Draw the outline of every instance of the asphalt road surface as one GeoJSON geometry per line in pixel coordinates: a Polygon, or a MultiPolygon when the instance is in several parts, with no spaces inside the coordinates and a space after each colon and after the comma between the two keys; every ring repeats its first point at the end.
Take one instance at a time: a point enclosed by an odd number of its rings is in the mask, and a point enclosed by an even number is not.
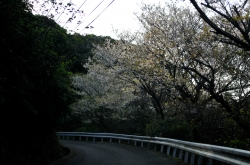
{"type": "Polygon", "coordinates": [[[146,148],[136,147],[132,145],[122,144],[103,142],[96,142],[74,141],[60,140],[61,145],[69,148],[73,151],[71,155],[67,158],[63,160],[60,164],[71,165],[185,165],[181,162],[180,161],[166,155],[166,154],[149,150],[146,148]]]}

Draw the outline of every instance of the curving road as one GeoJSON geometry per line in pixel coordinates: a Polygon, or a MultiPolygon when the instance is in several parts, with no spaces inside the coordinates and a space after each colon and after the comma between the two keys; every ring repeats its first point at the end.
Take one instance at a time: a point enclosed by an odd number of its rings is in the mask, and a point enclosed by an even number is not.
{"type": "Polygon", "coordinates": [[[147,148],[136,147],[131,145],[121,144],[102,142],[96,142],[74,141],[60,140],[60,144],[73,150],[73,154],[67,158],[63,160],[64,162],[60,164],[71,165],[183,165],[183,163],[171,157],[169,157],[165,154],[146,149],[147,148]]]}

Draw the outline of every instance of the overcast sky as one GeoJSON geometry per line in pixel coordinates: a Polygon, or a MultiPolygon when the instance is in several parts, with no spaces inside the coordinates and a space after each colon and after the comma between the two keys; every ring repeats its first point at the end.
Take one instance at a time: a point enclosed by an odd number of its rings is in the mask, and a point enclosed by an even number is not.
{"type": "MultiPolygon", "coordinates": [[[[105,1],[99,0],[86,0],[85,4],[80,8],[86,13],[86,17],[87,17],[84,21],[75,31],[80,32],[83,34],[86,33],[91,33],[97,35],[108,36],[112,36],[110,37],[115,38],[116,36],[113,30],[117,30],[115,29],[121,30],[121,29],[134,31],[138,29],[139,29],[139,25],[134,14],[136,12],[140,12],[140,7],[142,0],[103,0],[105,1]],[[102,11],[104,12],[90,25],[94,27],[95,28],[88,29],[84,28],[94,19],[99,15],[102,11]],[[88,17],[88,14],[102,1],[101,5],[90,15],[88,17]],[[108,8],[107,6],[113,1],[113,2],[108,8]],[[105,9],[107,10],[103,11],[105,9]]],[[[72,0],[72,2],[76,4],[78,6],[80,6],[83,1],[84,3],[84,0],[72,0]]],[[[144,0],[145,3],[153,3],[151,2],[157,3],[157,1],[158,0],[144,0]]],[[[72,27],[77,27],[69,23],[67,27],[69,28],[72,27]]],[[[159,0],[158,2],[163,3],[167,0],[159,0]]]]}
{"type": "MultiPolygon", "coordinates": [[[[81,17],[77,16],[76,20],[85,20],[78,26],[77,22],[73,23],[68,23],[65,25],[66,20],[69,18],[69,15],[56,15],[54,19],[62,26],[67,29],[70,29],[81,34],[92,34],[104,36],[110,36],[113,38],[117,38],[113,30],[129,30],[134,31],[139,30],[139,25],[137,20],[134,14],[140,12],[141,1],[147,4],[151,3],[159,3],[163,5],[166,1],[170,2],[170,0],[113,0],[72,0],[71,1],[75,6],[77,10],[81,5],[80,9],[84,11],[85,15],[81,17]],[[88,25],[95,19],[99,14],[99,17],[90,25],[94,28],[84,28],[88,25]],[[91,11],[98,6],[100,4],[98,8],[93,12],[91,11]],[[108,8],[107,6],[111,3],[112,3],[108,8]],[[105,12],[103,10],[106,8],[105,12]],[[58,16],[60,18],[57,20],[58,16]]],[[[71,0],[57,0],[62,1],[66,4],[71,0]]],[[[50,10],[50,14],[51,12],[54,10],[50,10]]],[[[51,6],[46,7],[50,8],[51,6]]]]}

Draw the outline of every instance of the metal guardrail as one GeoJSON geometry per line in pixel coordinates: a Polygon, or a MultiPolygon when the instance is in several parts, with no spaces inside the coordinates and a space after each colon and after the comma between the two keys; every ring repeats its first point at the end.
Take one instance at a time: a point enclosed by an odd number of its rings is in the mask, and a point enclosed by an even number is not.
{"type": "Polygon", "coordinates": [[[102,141],[108,140],[110,143],[115,141],[119,143],[125,142],[130,143],[134,143],[135,146],[139,146],[143,147],[147,146],[149,148],[154,148],[154,150],[158,150],[161,152],[165,152],[169,155],[178,158],[191,165],[196,165],[194,164],[201,165],[225,164],[234,165],[250,165],[250,151],[232,148],[213,145],[198,143],[191,142],[185,141],[159,137],[139,136],[122,134],[106,133],[101,133],[79,132],[56,132],[59,139],[75,140],[84,141],[82,140],[88,141],[90,140],[95,141],[99,141],[104,142],[102,141]]]}

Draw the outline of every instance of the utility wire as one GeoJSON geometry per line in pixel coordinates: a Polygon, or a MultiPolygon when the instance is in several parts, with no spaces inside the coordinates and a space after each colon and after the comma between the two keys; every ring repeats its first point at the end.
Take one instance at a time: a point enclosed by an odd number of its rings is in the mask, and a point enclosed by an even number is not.
{"type": "MultiPolygon", "coordinates": [[[[90,22],[80,33],[85,29],[86,29],[86,27],[90,26],[104,11],[116,0],[113,0],[112,2],[107,5],[109,6],[105,6],[107,7],[103,10],[102,11],[96,18],[95,16],[95,19],[90,22]]],[[[73,39],[76,35],[75,35],[70,39],[69,39],[67,43],[73,39]]]]}
{"type": "Polygon", "coordinates": [[[103,10],[102,11],[99,15],[98,14],[96,18],[95,16],[95,19],[90,22],[80,33],[84,30],[85,30],[87,26],[88,27],[102,14],[112,3],[116,0],[114,0],[103,10]]]}
{"type": "Polygon", "coordinates": [[[91,13],[86,16],[83,21],[76,26],[73,30],[73,31],[83,23],[95,10],[101,5],[104,0],[102,0],[91,12],[91,13]]]}
{"type": "MultiPolygon", "coordinates": [[[[75,14],[74,12],[72,15],[67,21],[64,25],[63,28],[65,27],[68,22],[69,22],[70,18],[73,18],[75,14]]],[[[86,0],[85,0],[77,10],[78,11],[83,5],[84,3],[85,5],[86,0]]]]}
{"type": "Polygon", "coordinates": [[[47,15],[45,16],[47,17],[51,10],[55,4],[55,3],[52,2],[52,6],[51,7],[48,11],[47,15]]]}
{"type": "MultiPolygon", "coordinates": [[[[58,20],[64,12],[67,7],[64,8],[64,9],[56,20],[57,22],[58,20]]],[[[71,3],[72,0],[70,0],[69,4],[70,3],[71,3]]]]}

